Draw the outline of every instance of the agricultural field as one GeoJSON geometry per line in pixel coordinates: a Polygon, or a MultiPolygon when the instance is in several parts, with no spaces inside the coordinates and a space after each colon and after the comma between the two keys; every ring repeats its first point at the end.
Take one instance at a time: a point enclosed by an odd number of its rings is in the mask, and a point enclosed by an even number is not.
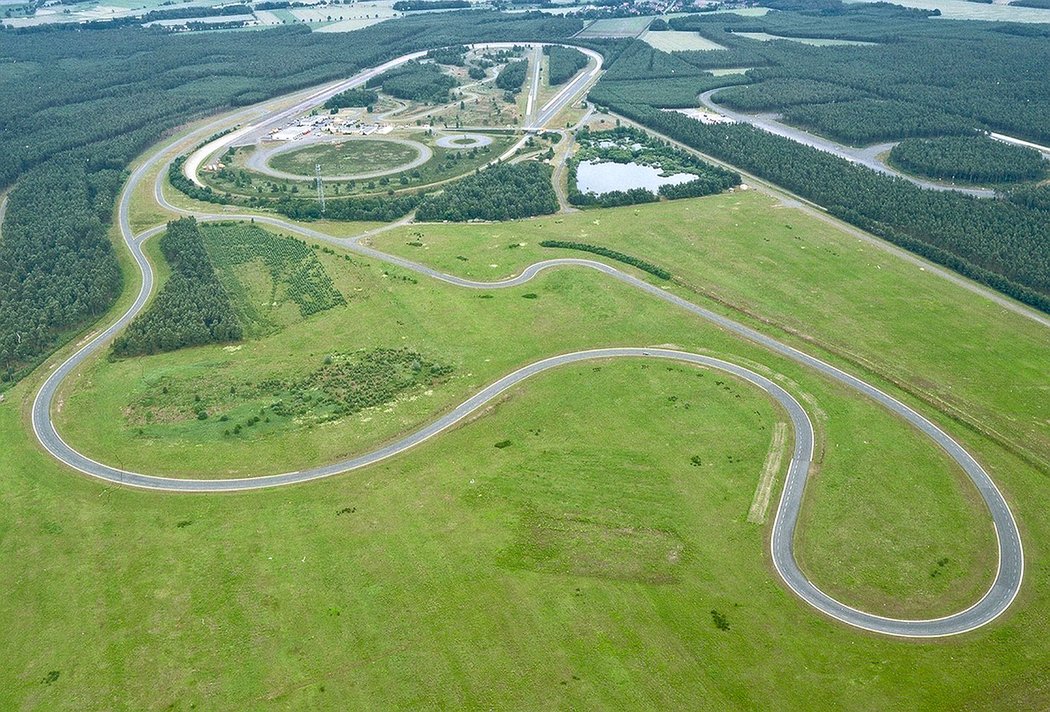
{"type": "Polygon", "coordinates": [[[763,32],[735,32],[734,34],[750,39],[764,42],[781,40],[801,43],[813,46],[873,46],[877,43],[863,41],[826,38],[792,37],[774,35],[763,32]]]}
{"type": "Polygon", "coordinates": [[[576,39],[625,38],[637,37],[644,32],[653,18],[649,17],[627,17],[623,18],[616,18],[595,20],[575,36],[576,39]]]}
{"type": "Polygon", "coordinates": [[[700,50],[714,50],[725,49],[725,47],[694,32],[666,30],[664,31],[648,31],[643,34],[640,39],[655,48],[665,52],[700,50]]]}

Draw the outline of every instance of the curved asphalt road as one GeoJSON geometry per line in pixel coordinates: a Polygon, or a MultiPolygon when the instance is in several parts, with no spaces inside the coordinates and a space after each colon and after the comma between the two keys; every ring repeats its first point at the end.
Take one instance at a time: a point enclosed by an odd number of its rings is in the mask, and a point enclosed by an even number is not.
{"type": "Polygon", "coordinates": [[[281,154],[304,149],[319,145],[330,145],[363,141],[384,142],[405,146],[415,149],[417,153],[416,157],[406,162],[393,167],[354,174],[332,175],[323,174],[322,179],[328,181],[353,181],[370,179],[414,169],[429,161],[433,154],[432,150],[425,144],[412,140],[381,135],[369,136],[329,136],[310,137],[278,146],[256,150],[246,162],[246,167],[265,175],[289,180],[302,181],[315,180],[315,174],[297,174],[277,169],[269,165],[272,159],[281,154]]]}
{"type": "MultiPolygon", "coordinates": [[[[878,402],[913,425],[942,447],[965,471],[989,509],[998,542],[998,566],[992,586],[975,604],[963,611],[939,619],[897,620],[859,611],[831,598],[806,578],[794,559],[793,543],[813,449],[813,428],[804,410],[793,397],[769,379],[743,367],[708,356],[664,349],[624,348],[600,349],[560,355],[530,364],[496,381],[423,428],[375,451],[347,460],[301,471],[251,478],[208,480],[167,478],[121,470],[92,460],[65,443],[50,416],[61,381],[99,350],[143,308],[153,287],[153,272],[142,250],[142,241],[164,230],[160,225],[135,237],[127,220],[132,192],[146,174],[167,152],[189,139],[181,139],[157,151],[133,173],[121,196],[119,218],[122,234],[142,274],[142,286],[132,306],[115,323],[91,339],[52,372],[32,403],[31,421],[38,440],[55,458],[88,475],[114,483],[150,489],[183,492],[217,492],[256,489],[299,483],[364,467],[402,452],[455,425],[489,401],[530,376],[558,366],[593,359],[620,357],[648,357],[668,359],[724,370],[765,390],[787,411],[795,430],[795,446],[771,532],[771,555],[778,574],[798,596],[823,613],[852,626],[879,633],[905,637],[937,637],[963,633],[989,623],[1003,613],[1017,596],[1023,577],[1024,557],[1019,531],[1005,500],[985,470],[950,436],[916,411],[879,389],[827,363],[739,323],[690,302],[655,285],[600,262],[575,258],[549,260],[529,266],[518,276],[497,282],[483,283],[452,276],[360,244],[357,239],[343,240],[269,216],[197,214],[200,220],[250,219],[341,245],[357,252],[457,286],[475,289],[493,289],[524,284],[545,269],[567,265],[595,269],[818,372],[878,402]]],[[[226,117],[193,133],[190,138],[207,135],[232,118],[226,117]]],[[[159,177],[154,192],[162,206],[182,213],[164,199],[159,177]]]]}

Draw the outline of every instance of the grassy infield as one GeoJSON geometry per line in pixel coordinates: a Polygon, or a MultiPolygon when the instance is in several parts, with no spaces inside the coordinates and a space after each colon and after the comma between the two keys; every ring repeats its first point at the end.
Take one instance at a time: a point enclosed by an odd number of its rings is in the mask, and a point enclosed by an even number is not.
{"type": "MultiPolygon", "coordinates": [[[[599,243],[668,266],[693,287],[673,287],[708,305],[701,291],[781,326],[762,327],[836,361],[843,355],[878,383],[906,383],[909,402],[934,399],[980,423],[1006,446],[943,416],[937,419],[966,443],[1002,485],[1023,527],[1028,555],[1027,587],[1009,616],[985,630],[946,642],[900,642],[857,633],[822,619],[779,586],[765,555],[765,529],[745,520],[778,413],[763,395],[716,373],[632,361],[577,367],[539,377],[474,421],[387,465],[295,489],[221,497],[166,496],[104,487],[62,470],[34,447],[23,420],[40,375],[13,390],[0,408],[0,438],[7,450],[0,487],[1,648],[6,651],[0,705],[159,708],[410,706],[873,707],[1039,706],[1047,700],[1048,579],[1041,552],[1050,530],[1041,502],[1047,472],[1025,462],[1050,460],[1044,376],[1049,343],[1045,330],[761,195],[740,194],[480,227],[419,225],[381,236],[378,246],[462,274],[495,279],[557,252],[537,247],[544,237],[599,243]],[[715,628],[712,609],[728,617],[729,631],[715,628]]],[[[979,506],[942,454],[887,414],[805,371],[591,272],[564,269],[486,298],[359,259],[320,253],[322,262],[349,303],[232,350],[218,347],[91,366],[68,391],[58,420],[72,443],[105,460],[152,471],[208,475],[292,469],[365,449],[417,425],[515,366],[551,353],[599,345],[672,343],[772,370],[810,403],[824,446],[799,544],[804,566],[827,589],[853,603],[892,614],[943,613],[975,598],[988,584],[995,541],[979,506]],[[312,370],[328,352],[403,345],[457,369],[447,384],[384,408],[311,429],[279,422],[232,440],[212,421],[159,424],[140,435],[126,424],[123,410],[165,378],[186,388],[312,370]]]]}

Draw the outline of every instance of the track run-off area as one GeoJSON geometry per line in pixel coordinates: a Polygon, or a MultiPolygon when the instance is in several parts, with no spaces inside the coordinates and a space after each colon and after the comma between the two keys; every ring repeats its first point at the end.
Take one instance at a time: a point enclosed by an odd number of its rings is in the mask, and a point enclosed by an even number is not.
{"type": "MultiPolygon", "coordinates": [[[[455,426],[516,385],[533,376],[564,365],[600,359],[633,358],[668,360],[726,372],[759,388],[777,402],[789,418],[794,432],[794,447],[770,532],[770,555],[778,575],[795,594],[825,615],[860,629],[893,636],[920,638],[956,635],[987,625],[1010,607],[1022,585],[1024,557],[1019,530],[1007,502],[985,469],[953,438],[917,411],[868,382],[732,319],[699,306],[656,285],[601,262],[576,258],[552,259],[532,264],[515,277],[491,283],[460,278],[377,250],[361,242],[377,230],[349,238],[337,238],[315,229],[268,215],[215,213],[190,210],[171,204],[163,194],[167,167],[178,149],[193,146],[222,129],[247,120],[255,121],[204,146],[186,164],[187,176],[194,180],[201,161],[239,136],[258,131],[319,104],[335,93],[362,84],[382,71],[422,54],[416,52],[345,80],[229,114],[154,150],[132,173],[121,195],[118,212],[121,235],[142,276],[137,298],[126,311],[53,370],[36,395],[30,414],[35,437],[53,457],[83,474],[118,485],[180,493],[213,493],[263,489],[300,483],[360,469],[402,453],[455,426]],[[810,369],[874,401],[906,421],[945,451],[964,471],[986,505],[997,539],[998,559],[995,577],[989,590],[967,609],[936,619],[893,619],[858,610],[830,597],[805,576],[795,558],[794,541],[814,449],[814,428],[806,411],[790,393],[770,379],[740,365],[701,354],[661,348],[633,347],[594,349],[556,355],[526,365],[488,385],[422,428],[378,449],[341,461],[289,473],[214,480],[165,477],[125,470],[90,459],[64,441],[51,416],[61,385],[79,366],[96,355],[145,307],[154,289],[154,271],[142,248],[145,240],[164,231],[162,224],[135,234],[130,221],[130,205],[136,189],[160,166],[152,191],[157,206],[174,214],[191,215],[200,221],[250,220],[302,235],[466,289],[496,289],[521,285],[549,268],[593,269],[810,369]]],[[[601,56],[581,48],[592,61],[537,113],[528,130],[542,129],[597,79],[601,69],[601,56]]],[[[504,156],[510,155],[527,140],[528,133],[504,156]]],[[[379,230],[407,223],[408,217],[379,230]]]]}

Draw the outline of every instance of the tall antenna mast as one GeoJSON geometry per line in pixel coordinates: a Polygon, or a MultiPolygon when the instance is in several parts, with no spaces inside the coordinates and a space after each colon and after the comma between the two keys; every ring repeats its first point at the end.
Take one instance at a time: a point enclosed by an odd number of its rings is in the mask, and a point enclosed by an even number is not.
{"type": "Polygon", "coordinates": [[[325,202],[321,170],[321,164],[317,163],[315,165],[316,185],[319,203],[322,214],[325,212],[325,202]]]}

